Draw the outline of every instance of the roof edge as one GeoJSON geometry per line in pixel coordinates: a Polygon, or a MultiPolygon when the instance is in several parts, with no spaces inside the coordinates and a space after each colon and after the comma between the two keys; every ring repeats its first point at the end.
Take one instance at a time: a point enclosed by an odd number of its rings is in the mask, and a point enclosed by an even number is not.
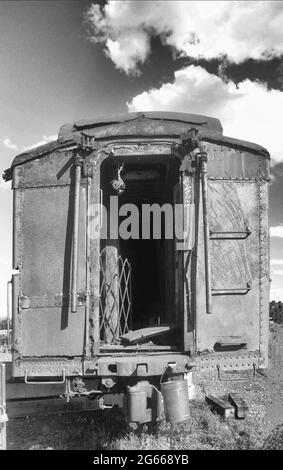
{"type": "Polygon", "coordinates": [[[258,144],[252,142],[226,136],[213,137],[207,136],[208,137],[203,137],[203,140],[210,142],[217,143],[230,146],[234,148],[237,148],[241,150],[246,150],[250,152],[258,154],[267,158],[270,159],[270,154],[268,150],[264,147],[258,144]]]}
{"type": "Polygon", "coordinates": [[[217,131],[222,134],[223,130],[220,120],[216,118],[203,115],[174,112],[153,112],[122,113],[114,115],[102,115],[92,118],[75,121],[61,126],[58,135],[58,142],[65,142],[72,139],[73,131],[89,128],[96,127],[135,120],[139,118],[143,118],[161,120],[182,122],[194,125],[208,127],[217,131]]]}
{"type": "Polygon", "coordinates": [[[40,146],[30,149],[15,156],[10,168],[3,173],[3,178],[8,182],[12,177],[12,169],[16,166],[23,164],[26,162],[45,155],[54,151],[72,146],[77,145],[73,137],[74,130],[78,130],[90,127],[94,127],[106,124],[130,121],[135,119],[142,118],[183,122],[193,125],[199,125],[201,130],[200,135],[201,139],[205,141],[231,146],[258,154],[269,159],[271,154],[263,147],[257,144],[251,142],[233,138],[231,137],[223,136],[221,123],[219,119],[195,114],[168,112],[141,112],[137,113],[128,113],[104,116],[98,116],[93,119],[86,119],[77,121],[63,125],[59,130],[58,139],[40,146]],[[207,129],[216,129],[215,135],[206,134],[207,129]]]}

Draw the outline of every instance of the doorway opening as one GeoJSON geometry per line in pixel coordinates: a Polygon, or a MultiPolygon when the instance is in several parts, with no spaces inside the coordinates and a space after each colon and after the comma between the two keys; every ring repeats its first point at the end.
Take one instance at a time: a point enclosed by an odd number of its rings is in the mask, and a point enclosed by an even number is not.
{"type": "Polygon", "coordinates": [[[108,157],[101,165],[100,187],[106,216],[104,220],[106,227],[103,232],[107,234],[107,238],[101,240],[101,253],[106,254],[109,264],[103,263],[101,283],[105,288],[101,292],[100,319],[100,336],[101,344],[116,345],[123,344],[124,335],[131,331],[141,335],[140,341],[127,338],[128,345],[140,343],[145,346],[176,348],[180,320],[177,306],[180,305],[176,292],[180,295],[180,287],[176,288],[176,247],[174,235],[174,205],[179,186],[179,173],[180,159],[160,155],[146,156],[131,156],[123,157],[108,157]],[[113,223],[117,225],[117,237],[113,237],[113,223]],[[113,213],[113,208],[119,211],[118,218],[113,213]],[[146,328],[147,332],[141,331],[146,328]]]}

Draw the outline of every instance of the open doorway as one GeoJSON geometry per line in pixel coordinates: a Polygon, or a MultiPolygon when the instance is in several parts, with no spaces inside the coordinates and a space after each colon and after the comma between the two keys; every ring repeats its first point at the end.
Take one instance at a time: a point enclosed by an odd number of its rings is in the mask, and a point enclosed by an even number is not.
{"type": "MultiPolygon", "coordinates": [[[[107,255],[111,262],[109,267],[104,266],[104,283],[113,283],[109,290],[105,288],[102,294],[101,309],[101,343],[118,344],[123,333],[127,330],[137,331],[145,328],[166,325],[171,326],[167,334],[150,340],[155,346],[176,343],[176,337],[177,321],[179,316],[176,307],[179,303],[176,299],[176,292],[180,292],[175,285],[176,253],[174,234],[174,191],[179,182],[179,171],[180,161],[174,158],[155,155],[151,157],[132,156],[123,158],[110,157],[106,159],[101,166],[101,188],[103,196],[103,203],[107,213],[107,230],[108,238],[101,241],[101,251],[107,255]],[[126,205],[134,205],[139,218],[132,236],[126,239],[120,235],[116,238],[110,236],[110,222],[113,222],[113,217],[110,213],[111,197],[115,196],[119,212],[126,205]],[[121,266],[129,266],[131,280],[125,283],[125,276],[121,276],[121,266]],[[169,216],[161,209],[164,204],[170,206],[172,211],[172,219],[165,218],[169,216]],[[120,291],[126,287],[130,291],[126,296],[120,291]],[[129,294],[130,298],[130,312],[127,311],[129,294]],[[127,312],[127,323],[125,326],[125,308],[127,312]],[[155,205],[156,210],[151,211],[152,205],[155,205]],[[145,229],[145,219],[149,223],[145,229]],[[168,225],[172,224],[172,233],[168,225]],[[144,217],[150,213],[149,219],[144,217]],[[153,218],[159,216],[159,221],[153,218]]],[[[129,217],[127,212],[117,218],[118,227],[129,217]]]]}

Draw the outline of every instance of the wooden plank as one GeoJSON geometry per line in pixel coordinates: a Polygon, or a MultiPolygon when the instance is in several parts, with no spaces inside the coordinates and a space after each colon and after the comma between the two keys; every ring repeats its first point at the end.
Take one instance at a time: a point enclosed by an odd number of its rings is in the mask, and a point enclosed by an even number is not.
{"type": "Polygon", "coordinates": [[[125,350],[128,351],[174,351],[177,349],[176,346],[163,345],[143,344],[131,345],[127,346],[121,345],[111,345],[105,344],[100,347],[100,351],[118,351],[120,352],[125,350]]]}
{"type": "Polygon", "coordinates": [[[246,403],[241,397],[238,393],[229,393],[228,396],[228,398],[231,404],[234,406],[235,410],[235,415],[237,419],[244,419],[246,416],[246,412],[248,411],[248,407],[246,403]]]}
{"type": "Polygon", "coordinates": [[[215,397],[211,395],[206,395],[205,400],[209,405],[212,409],[212,410],[221,415],[225,419],[229,418],[233,418],[235,415],[235,410],[233,406],[228,402],[220,398],[215,397]]]}
{"type": "Polygon", "coordinates": [[[138,342],[147,340],[147,339],[167,333],[168,333],[172,331],[177,327],[174,325],[157,325],[159,326],[154,326],[145,328],[137,329],[139,330],[130,331],[120,337],[121,340],[127,343],[132,344],[138,343],[138,342]]]}

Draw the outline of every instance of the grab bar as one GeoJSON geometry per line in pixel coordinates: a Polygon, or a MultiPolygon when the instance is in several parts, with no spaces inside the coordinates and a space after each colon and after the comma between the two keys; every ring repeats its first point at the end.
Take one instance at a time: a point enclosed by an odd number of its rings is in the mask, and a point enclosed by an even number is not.
{"type": "Polygon", "coordinates": [[[28,370],[25,370],[24,382],[27,384],[47,385],[64,384],[66,380],[66,374],[64,370],[62,372],[62,379],[58,381],[32,381],[28,380],[28,370]]]}
{"type": "Polygon", "coordinates": [[[222,371],[222,376],[221,373],[221,368],[219,364],[217,364],[218,379],[223,382],[245,381],[252,380],[250,379],[255,380],[256,376],[256,365],[257,364],[253,363],[253,368],[252,377],[250,376],[244,375],[232,376],[232,378],[227,376],[227,374],[225,378],[223,376],[224,371],[222,371]]]}
{"type": "Polygon", "coordinates": [[[210,239],[232,239],[230,240],[239,239],[246,239],[251,233],[252,232],[248,229],[244,231],[216,231],[210,230],[210,239]]]}
{"type": "Polygon", "coordinates": [[[207,314],[212,314],[212,308],[211,285],[211,268],[209,246],[209,240],[210,236],[209,231],[208,210],[207,205],[207,194],[208,190],[207,177],[207,153],[203,151],[197,154],[200,162],[200,167],[202,187],[203,216],[204,247],[205,267],[206,301],[206,308],[207,314]]]}
{"type": "Polygon", "coordinates": [[[82,168],[82,161],[80,157],[75,157],[75,180],[74,203],[74,211],[73,234],[73,238],[72,261],[72,276],[71,299],[71,310],[74,314],[77,310],[77,289],[78,267],[78,241],[79,219],[80,195],[81,174],[82,168]]]}
{"type": "Polygon", "coordinates": [[[252,288],[252,286],[251,282],[247,282],[247,283],[246,287],[240,288],[230,288],[212,289],[212,295],[233,295],[237,294],[240,295],[244,295],[248,293],[252,288]]]}
{"type": "Polygon", "coordinates": [[[9,350],[10,346],[10,328],[11,310],[11,306],[12,288],[12,280],[11,280],[7,282],[7,314],[6,318],[7,322],[7,347],[9,350]]]}

